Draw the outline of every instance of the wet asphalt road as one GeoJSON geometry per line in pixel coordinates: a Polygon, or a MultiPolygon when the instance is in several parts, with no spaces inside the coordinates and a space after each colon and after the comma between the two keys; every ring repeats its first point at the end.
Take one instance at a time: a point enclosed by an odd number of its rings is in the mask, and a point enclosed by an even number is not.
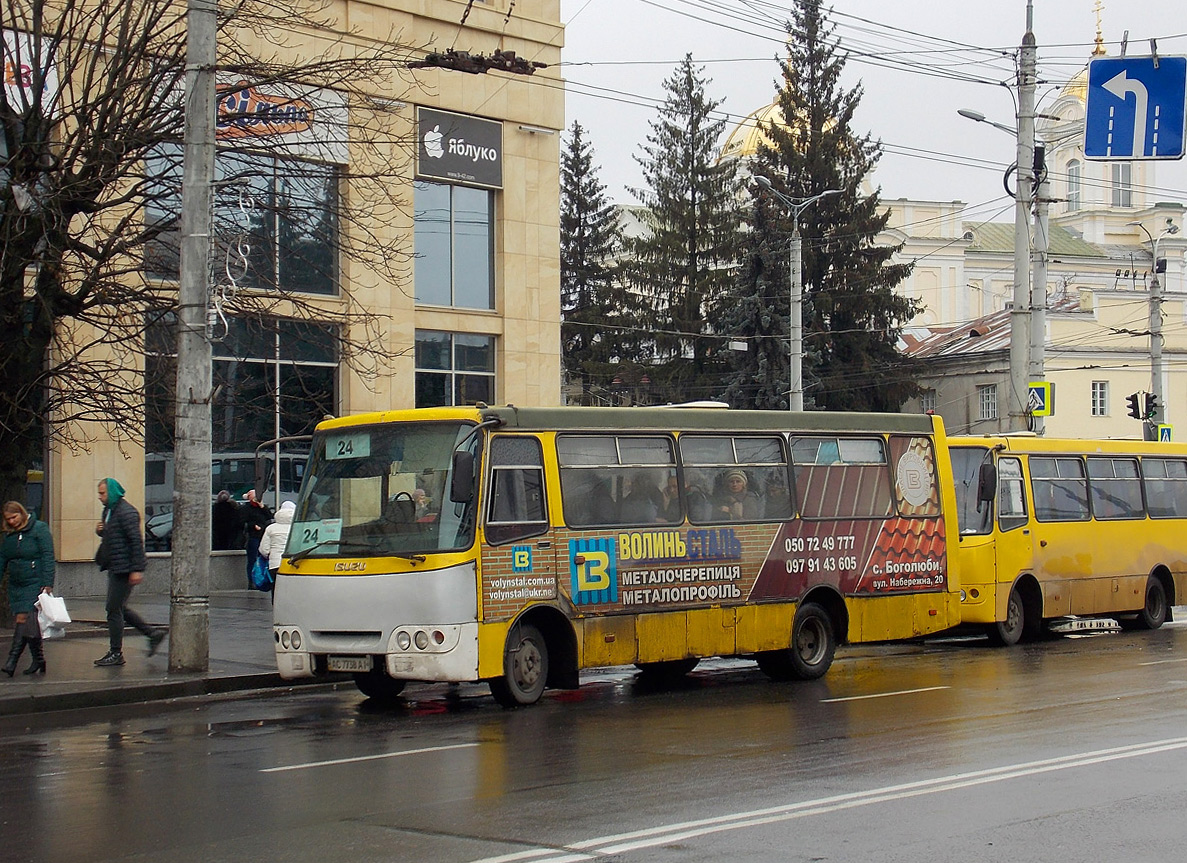
{"type": "Polygon", "coordinates": [[[0,861],[427,861],[825,861],[1164,861],[1182,859],[1187,837],[1187,626],[1176,624],[1156,632],[1055,640],[1003,651],[965,640],[842,651],[826,679],[802,684],[772,684],[747,662],[707,662],[680,686],[648,687],[628,668],[585,674],[579,691],[551,693],[535,708],[505,712],[478,686],[410,687],[406,702],[392,709],[375,706],[350,688],[309,690],[260,698],[189,701],[0,721],[0,861]]]}

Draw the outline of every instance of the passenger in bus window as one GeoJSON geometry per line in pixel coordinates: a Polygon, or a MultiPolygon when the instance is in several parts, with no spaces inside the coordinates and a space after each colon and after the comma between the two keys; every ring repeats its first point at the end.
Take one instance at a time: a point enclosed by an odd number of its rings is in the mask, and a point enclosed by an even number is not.
{"type": "Polygon", "coordinates": [[[790,518],[792,513],[789,491],[787,485],[785,473],[777,473],[773,471],[767,475],[764,487],[763,516],[768,519],[781,519],[790,518]]]}
{"type": "Polygon", "coordinates": [[[647,471],[640,470],[631,475],[629,491],[622,502],[621,515],[623,523],[636,524],[654,523],[661,520],[660,515],[663,505],[662,495],[658,487],[653,481],[652,475],[647,471]]]}
{"type": "Polygon", "coordinates": [[[682,512],[680,503],[679,484],[677,475],[673,474],[668,476],[662,492],[662,506],[660,512],[660,520],[670,523],[676,523],[682,520],[682,512]]]}
{"type": "Polygon", "coordinates": [[[744,471],[736,468],[725,473],[723,487],[715,502],[717,515],[727,520],[747,520],[759,518],[761,514],[761,503],[755,493],[749,489],[748,479],[744,471]]]}
{"type": "Polygon", "coordinates": [[[618,523],[618,507],[611,490],[611,478],[607,476],[597,476],[587,502],[584,524],[593,526],[602,525],[613,525],[618,523]]]}

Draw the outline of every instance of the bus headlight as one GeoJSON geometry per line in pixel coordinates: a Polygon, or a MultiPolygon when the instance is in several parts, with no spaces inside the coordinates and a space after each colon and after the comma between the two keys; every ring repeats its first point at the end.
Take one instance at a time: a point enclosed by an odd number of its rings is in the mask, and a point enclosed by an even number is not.
{"type": "Polygon", "coordinates": [[[414,638],[417,648],[422,650],[428,647],[428,634],[423,630],[418,630],[416,633],[414,638]]]}
{"type": "Polygon", "coordinates": [[[300,649],[302,641],[299,631],[294,630],[291,635],[291,645],[294,650],[300,649]]]}
{"type": "Polygon", "coordinates": [[[409,635],[406,631],[399,631],[396,636],[396,641],[397,647],[401,650],[408,650],[411,645],[411,639],[409,635]]]}

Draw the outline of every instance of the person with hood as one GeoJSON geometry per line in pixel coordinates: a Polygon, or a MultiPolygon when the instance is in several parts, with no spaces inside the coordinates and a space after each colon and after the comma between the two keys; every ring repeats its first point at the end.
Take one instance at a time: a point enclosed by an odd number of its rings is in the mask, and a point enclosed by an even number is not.
{"type": "Polygon", "coordinates": [[[288,539],[295,512],[295,504],[291,501],[284,501],[275,515],[275,520],[265,528],[260,543],[258,551],[260,555],[268,558],[268,567],[272,577],[272,585],[274,590],[276,577],[288,539]]]}
{"type": "Polygon", "coordinates": [[[96,526],[96,534],[102,538],[95,559],[101,570],[106,570],[108,585],[106,607],[110,652],[94,662],[97,667],[123,666],[125,661],[122,651],[123,632],[126,621],[149,639],[148,655],[153,656],[166,634],[166,630],[150,626],[126,604],[134,587],[141,582],[147,562],[140,523],[140,514],[125,498],[125,489],[114,478],[106,478],[98,483],[98,496],[103,505],[102,517],[96,526]]]}
{"type": "Polygon", "coordinates": [[[0,576],[7,568],[9,605],[15,617],[15,622],[10,653],[2,669],[10,678],[14,675],[17,663],[27,643],[30,648],[32,663],[23,673],[27,675],[46,672],[41,633],[35,603],[40,592],[52,592],[55,573],[55,556],[51,532],[46,524],[33,518],[22,504],[16,501],[9,501],[2,506],[4,536],[0,544],[0,576]]]}
{"type": "Polygon", "coordinates": [[[231,550],[239,547],[241,528],[239,506],[232,500],[230,492],[224,489],[219,492],[212,508],[212,550],[231,550]]]}
{"type": "Polygon", "coordinates": [[[241,520],[246,536],[246,573],[249,590],[252,586],[251,573],[256,558],[259,553],[259,547],[265,527],[273,521],[272,511],[258,499],[255,489],[249,489],[243,496],[244,503],[240,509],[241,520]]]}

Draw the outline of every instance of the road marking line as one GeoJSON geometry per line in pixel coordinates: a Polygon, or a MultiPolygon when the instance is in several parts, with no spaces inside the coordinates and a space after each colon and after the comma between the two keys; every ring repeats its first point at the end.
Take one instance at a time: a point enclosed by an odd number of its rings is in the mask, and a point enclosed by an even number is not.
{"type": "Polygon", "coordinates": [[[377,760],[412,755],[422,754],[477,747],[479,743],[466,743],[460,744],[401,751],[371,755],[289,765],[260,769],[260,773],[273,773],[377,760]]]}
{"type": "Polygon", "coordinates": [[[769,824],[875,804],[952,791],[1012,779],[1178,750],[1187,749],[1187,737],[1179,737],[967,772],[869,790],[838,795],[774,807],[666,825],[592,839],[549,850],[541,848],[480,859],[472,863],[513,863],[530,860],[546,863],[575,863],[592,860],[598,857],[636,851],[726,831],[769,824]]]}
{"type": "Polygon", "coordinates": [[[1176,659],[1171,659],[1152,661],[1139,663],[1139,666],[1149,666],[1161,664],[1166,664],[1187,662],[1187,658],[1180,658],[1176,659]]]}
{"type": "Polygon", "coordinates": [[[945,685],[890,692],[856,696],[821,699],[821,703],[835,703],[888,697],[933,691],[950,689],[951,687],[945,685]]]}

